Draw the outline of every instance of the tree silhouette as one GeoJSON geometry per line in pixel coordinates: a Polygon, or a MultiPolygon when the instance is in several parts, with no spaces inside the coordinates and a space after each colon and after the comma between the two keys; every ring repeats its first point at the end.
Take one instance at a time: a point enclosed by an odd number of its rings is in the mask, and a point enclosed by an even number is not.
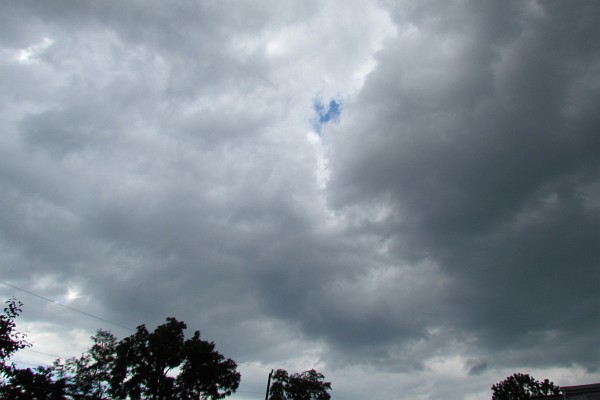
{"type": "Polygon", "coordinates": [[[225,357],[216,351],[214,342],[210,342],[201,340],[199,331],[195,331],[194,336],[185,342],[184,351],[185,358],[179,375],[176,382],[180,390],[180,399],[202,399],[206,398],[215,399],[221,399],[232,394],[238,388],[241,376],[236,370],[237,365],[233,360],[223,358],[225,357]]]}
{"type": "Polygon", "coordinates": [[[287,370],[279,369],[274,373],[272,378],[273,382],[269,390],[269,400],[329,400],[332,396],[327,392],[331,390],[331,382],[324,382],[324,375],[312,369],[301,373],[288,374],[287,370]]]}
{"type": "Polygon", "coordinates": [[[16,326],[15,319],[19,316],[22,311],[22,303],[14,298],[12,298],[6,301],[6,306],[3,313],[0,316],[0,377],[5,378],[11,376],[14,370],[14,366],[8,364],[8,361],[13,354],[19,350],[32,346],[25,339],[25,334],[21,333],[16,330],[16,326]]]}
{"type": "Polygon", "coordinates": [[[14,369],[7,383],[0,387],[0,398],[8,400],[66,400],[67,398],[65,379],[56,379],[54,375],[54,371],[52,367],[46,367],[38,366],[35,370],[29,369],[14,369]]]}
{"type": "Polygon", "coordinates": [[[6,300],[6,306],[0,318],[0,398],[11,400],[39,399],[56,400],[65,399],[65,380],[55,378],[53,367],[38,367],[34,370],[30,369],[18,369],[13,363],[9,364],[10,357],[18,351],[31,346],[25,339],[25,334],[17,331],[15,319],[21,314],[23,304],[14,298],[6,300]]]}
{"type": "Polygon", "coordinates": [[[146,399],[163,400],[175,398],[186,399],[221,399],[233,393],[239,385],[240,375],[236,370],[238,365],[231,359],[226,359],[215,350],[215,344],[200,339],[200,332],[196,331],[192,338],[185,340],[184,332],[186,324],[173,318],[167,318],[167,323],[159,326],[151,334],[144,325],[138,327],[136,333],[122,340],[117,346],[110,384],[110,392],[113,397],[119,399],[146,399]]]}
{"type": "Polygon", "coordinates": [[[108,393],[110,386],[111,374],[111,370],[114,363],[117,340],[113,334],[107,331],[102,330],[98,330],[95,336],[91,337],[93,344],[89,350],[78,358],[74,357],[67,359],[64,363],[58,360],[54,363],[54,368],[59,378],[64,378],[66,382],[67,390],[71,397],[79,399],[108,399],[108,393]]]}
{"type": "Polygon", "coordinates": [[[19,350],[30,346],[24,335],[16,331],[15,318],[20,315],[22,303],[13,298],[8,301],[0,320],[0,398],[16,400],[42,399],[47,400],[80,399],[84,400],[123,399],[140,400],[144,399],[163,400],[171,399],[194,400],[218,400],[230,395],[237,390],[240,380],[237,365],[233,360],[227,359],[215,349],[215,344],[201,339],[199,330],[186,340],[184,331],[187,327],[185,323],[171,318],[151,332],[143,325],[139,326],[134,334],[119,341],[108,331],[99,330],[92,338],[93,346],[78,358],[73,357],[63,361],[57,359],[52,367],[38,367],[34,369],[19,369],[8,363],[9,357],[19,350]]]}
{"type": "Polygon", "coordinates": [[[492,400],[516,400],[529,399],[534,396],[548,396],[558,394],[560,394],[560,388],[547,379],[541,382],[536,380],[531,376],[527,374],[515,373],[504,380],[493,385],[491,389],[493,390],[492,400]]]}

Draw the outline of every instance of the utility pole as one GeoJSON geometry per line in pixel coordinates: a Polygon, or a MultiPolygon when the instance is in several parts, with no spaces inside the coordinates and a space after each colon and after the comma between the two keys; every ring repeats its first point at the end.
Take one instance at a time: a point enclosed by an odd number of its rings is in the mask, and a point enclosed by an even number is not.
{"type": "Polygon", "coordinates": [[[271,370],[270,374],[269,372],[267,387],[265,396],[265,400],[268,400],[269,391],[270,387],[270,383],[273,372],[273,370],[271,370]]]}

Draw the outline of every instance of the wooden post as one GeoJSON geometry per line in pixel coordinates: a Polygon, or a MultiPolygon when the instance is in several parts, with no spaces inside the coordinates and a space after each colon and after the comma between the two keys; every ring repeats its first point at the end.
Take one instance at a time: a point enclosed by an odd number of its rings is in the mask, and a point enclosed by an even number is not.
{"type": "Polygon", "coordinates": [[[270,387],[270,383],[273,372],[273,370],[271,370],[270,374],[269,372],[267,387],[265,396],[265,400],[268,400],[269,391],[270,387]]]}

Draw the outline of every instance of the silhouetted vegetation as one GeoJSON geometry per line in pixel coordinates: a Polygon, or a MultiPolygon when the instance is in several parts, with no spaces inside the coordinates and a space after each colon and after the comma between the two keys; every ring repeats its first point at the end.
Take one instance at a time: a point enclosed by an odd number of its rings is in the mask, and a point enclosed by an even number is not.
{"type": "MultiPolygon", "coordinates": [[[[39,400],[60,400],[67,399],[68,390],[65,379],[56,379],[55,372],[53,367],[44,367],[40,366],[35,369],[22,369],[14,368],[7,382],[0,387],[0,398],[10,400],[28,400],[32,399],[39,400]]],[[[71,397],[79,399],[81,397],[71,397]]]]}
{"type": "Polygon", "coordinates": [[[300,373],[289,374],[286,370],[278,369],[273,375],[273,382],[270,387],[269,392],[269,400],[327,400],[331,398],[328,392],[331,390],[331,382],[324,382],[324,375],[318,372],[313,369],[300,373]]]}
{"type": "Polygon", "coordinates": [[[0,315],[0,377],[5,378],[10,377],[14,368],[13,366],[8,364],[9,358],[16,352],[21,349],[32,346],[25,340],[25,335],[17,331],[16,328],[15,320],[20,314],[22,310],[22,303],[11,297],[6,303],[3,314],[0,315]]]}
{"type": "Polygon", "coordinates": [[[69,389],[70,395],[75,398],[88,399],[103,399],[108,397],[110,386],[112,370],[115,360],[117,341],[116,337],[107,331],[99,330],[92,338],[93,344],[87,352],[83,354],[78,358],[74,357],[68,359],[64,361],[60,360],[55,361],[54,368],[57,373],[58,377],[65,380],[69,389]]]}
{"type": "Polygon", "coordinates": [[[493,390],[492,400],[516,400],[529,399],[535,396],[548,396],[558,394],[560,394],[560,388],[547,379],[541,382],[527,374],[515,373],[504,380],[493,385],[491,389],[493,390]]]}
{"type": "Polygon", "coordinates": [[[16,330],[15,320],[22,312],[22,303],[13,298],[6,301],[6,306],[0,316],[0,399],[46,399],[51,400],[64,398],[65,383],[62,379],[55,380],[53,368],[38,367],[34,370],[28,369],[18,369],[13,363],[9,363],[10,357],[18,351],[31,346],[26,340],[24,334],[16,330]]]}
{"type": "MultiPolygon", "coordinates": [[[[151,332],[143,325],[138,326],[134,334],[119,341],[110,331],[100,330],[92,337],[93,345],[79,357],[56,360],[52,366],[21,369],[9,362],[11,356],[20,350],[31,346],[24,334],[16,330],[15,320],[22,312],[22,303],[11,297],[0,316],[0,398],[11,400],[88,400],[123,399],[140,400],[144,399],[163,400],[173,399],[192,400],[218,400],[229,396],[237,390],[241,377],[235,361],[226,358],[216,350],[214,342],[202,340],[199,331],[195,331],[191,338],[185,339],[186,324],[174,318],[167,318],[166,322],[151,332]]],[[[331,383],[325,381],[324,375],[312,369],[301,373],[289,373],[281,368],[274,372],[268,394],[268,400],[330,400],[331,383]]],[[[520,400],[560,394],[560,388],[547,379],[539,382],[528,374],[516,373],[492,386],[492,400],[520,400]]]]}
{"type": "Polygon", "coordinates": [[[15,319],[21,312],[21,303],[11,298],[0,318],[0,354],[2,366],[0,388],[0,397],[4,399],[46,399],[51,400],[74,399],[149,399],[157,400],[178,399],[186,400],[197,399],[218,400],[230,395],[239,387],[240,378],[236,362],[226,358],[215,349],[215,344],[201,339],[199,330],[195,332],[191,338],[185,339],[186,324],[173,318],[167,318],[167,322],[151,332],[143,325],[139,326],[134,334],[119,341],[108,331],[99,330],[93,338],[93,346],[79,357],[70,358],[64,361],[58,360],[50,367],[39,367],[35,369],[19,369],[13,364],[8,365],[8,359],[17,351],[29,346],[23,335],[15,330],[15,319]]]}

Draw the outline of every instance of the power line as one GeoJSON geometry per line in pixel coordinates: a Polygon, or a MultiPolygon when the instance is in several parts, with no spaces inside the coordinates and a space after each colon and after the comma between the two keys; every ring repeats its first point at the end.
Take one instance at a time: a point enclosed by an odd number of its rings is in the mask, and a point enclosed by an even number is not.
{"type": "MultiPolygon", "coordinates": [[[[33,296],[37,297],[51,303],[62,307],[74,312],[76,312],[86,316],[121,328],[129,331],[134,332],[134,329],[92,314],[66,305],[59,302],[33,292],[0,280],[0,283],[33,296]]],[[[266,370],[273,370],[273,368],[246,362],[240,362],[237,364],[242,364],[266,370]]],[[[59,358],[63,357],[30,349],[26,349],[26,350],[37,353],[59,358]]],[[[341,397],[331,394],[332,397],[344,400],[341,397]]],[[[256,392],[244,392],[250,394],[260,394],[256,392]]],[[[22,363],[23,364],[33,365],[34,364],[22,363]]],[[[237,391],[241,393],[245,391],[237,391]]]]}
{"type": "MultiPolygon", "coordinates": [[[[29,363],[27,362],[14,360],[13,363],[14,364],[21,364],[30,366],[35,367],[39,367],[42,365],[38,364],[29,363]]],[[[48,366],[50,365],[46,363],[46,366],[48,366]]]]}
{"type": "Polygon", "coordinates": [[[81,314],[104,322],[121,328],[129,331],[134,332],[134,329],[125,326],[98,316],[82,311],[66,305],[54,300],[48,298],[33,292],[16,286],[0,280],[0,283],[39,298],[67,309],[81,314]]]}
{"type": "Polygon", "coordinates": [[[62,357],[57,355],[48,353],[35,350],[29,348],[25,348],[21,350],[23,350],[35,353],[40,354],[57,358],[65,358],[67,357],[62,357]]]}
{"type": "Polygon", "coordinates": [[[238,364],[241,364],[251,366],[258,368],[259,368],[266,370],[272,370],[273,368],[268,367],[246,362],[238,362],[238,364]]]}

